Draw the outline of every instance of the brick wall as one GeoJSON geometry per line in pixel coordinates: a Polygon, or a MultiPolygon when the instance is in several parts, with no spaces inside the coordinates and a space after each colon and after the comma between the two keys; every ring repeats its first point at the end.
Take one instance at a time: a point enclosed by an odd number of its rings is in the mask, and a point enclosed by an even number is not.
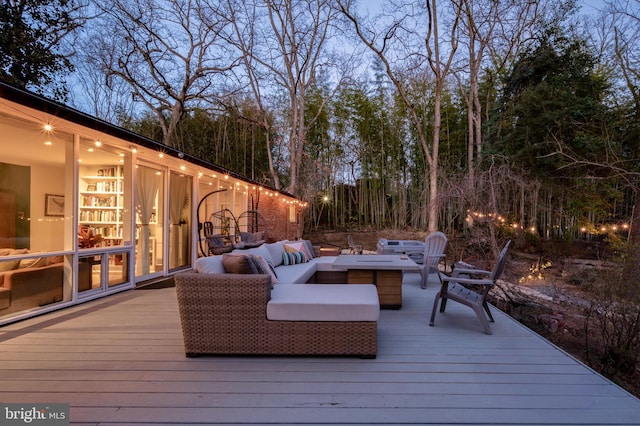
{"type": "MultiPolygon", "coordinates": [[[[262,218],[266,224],[266,233],[265,237],[267,242],[271,242],[285,239],[294,240],[302,236],[303,224],[303,207],[294,199],[280,195],[276,195],[267,191],[256,191],[253,194],[254,206],[249,205],[248,210],[256,207],[262,218]],[[294,220],[290,222],[292,206],[295,209],[294,220]]],[[[249,197],[249,204],[251,204],[251,197],[249,197]]]]}

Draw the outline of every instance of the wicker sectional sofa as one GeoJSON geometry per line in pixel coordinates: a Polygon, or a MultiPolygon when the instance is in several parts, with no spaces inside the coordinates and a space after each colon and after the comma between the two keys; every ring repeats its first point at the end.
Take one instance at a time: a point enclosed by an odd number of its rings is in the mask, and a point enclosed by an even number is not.
{"type": "Polygon", "coordinates": [[[377,321],[303,321],[271,320],[267,318],[267,308],[272,292],[270,275],[219,274],[181,273],[175,276],[177,294],[186,355],[190,357],[208,354],[247,355],[342,355],[375,358],[377,351],[377,321]]]}
{"type": "Polygon", "coordinates": [[[379,301],[375,286],[371,284],[354,285],[342,284],[307,284],[305,280],[301,282],[281,282],[287,268],[298,267],[298,272],[288,276],[311,277],[318,265],[328,265],[320,257],[299,265],[278,265],[275,269],[279,280],[275,284],[270,274],[226,273],[221,267],[221,256],[211,256],[197,261],[198,272],[181,273],[175,276],[176,288],[186,355],[191,356],[210,354],[243,355],[313,355],[356,356],[364,358],[375,358],[377,351],[377,322],[379,314],[379,301]],[[308,269],[302,271],[302,265],[308,269]]]}

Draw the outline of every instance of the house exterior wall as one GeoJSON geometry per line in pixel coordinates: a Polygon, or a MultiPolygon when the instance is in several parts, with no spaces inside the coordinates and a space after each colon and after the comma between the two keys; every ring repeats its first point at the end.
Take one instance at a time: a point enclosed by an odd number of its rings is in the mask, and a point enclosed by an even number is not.
{"type": "Polygon", "coordinates": [[[301,238],[304,203],[289,194],[265,186],[225,169],[177,151],[33,94],[0,83],[0,192],[4,201],[0,205],[0,217],[15,217],[16,226],[0,236],[7,247],[0,247],[0,325],[130,289],[148,280],[171,275],[194,267],[201,243],[199,209],[208,214],[224,208],[232,209],[235,216],[256,209],[264,220],[267,241],[301,238]],[[103,242],[90,246],[81,244],[85,227],[104,234],[103,242]],[[183,208],[188,217],[177,226],[170,218],[182,217],[171,200],[183,199],[176,194],[181,194],[190,205],[183,208]],[[140,203],[144,196],[153,206],[153,213],[146,221],[140,217],[140,203]],[[139,188],[150,188],[144,181],[155,175],[156,199],[140,193],[139,188]],[[185,176],[188,188],[174,192],[174,178],[185,176]],[[200,208],[199,202],[213,191],[218,193],[200,208]],[[25,170],[27,178],[17,179],[13,169],[25,170]],[[46,277],[47,289],[29,283],[44,281],[38,276],[46,277]],[[99,152],[101,163],[88,161],[99,152]],[[151,266],[151,270],[138,268],[145,262],[151,266]],[[144,177],[140,169],[153,170],[144,177]],[[150,241],[142,247],[143,234],[150,241]],[[169,261],[178,257],[179,263],[169,261]],[[31,226],[20,227],[22,222],[31,226]]]}
{"type": "Polygon", "coordinates": [[[294,240],[301,238],[303,229],[302,214],[305,204],[299,201],[278,196],[273,192],[265,191],[254,193],[254,199],[257,199],[258,210],[264,218],[267,224],[267,231],[266,240],[270,242],[287,239],[294,240]]]}

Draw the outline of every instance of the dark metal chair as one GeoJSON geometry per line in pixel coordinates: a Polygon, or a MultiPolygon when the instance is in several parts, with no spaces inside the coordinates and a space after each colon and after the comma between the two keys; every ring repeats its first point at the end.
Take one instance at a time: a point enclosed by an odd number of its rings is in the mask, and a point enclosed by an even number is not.
{"type": "Polygon", "coordinates": [[[223,235],[219,234],[213,234],[213,226],[210,221],[206,221],[203,225],[205,238],[207,245],[207,255],[219,255],[225,253],[232,252],[233,247],[225,241],[223,235]]]}

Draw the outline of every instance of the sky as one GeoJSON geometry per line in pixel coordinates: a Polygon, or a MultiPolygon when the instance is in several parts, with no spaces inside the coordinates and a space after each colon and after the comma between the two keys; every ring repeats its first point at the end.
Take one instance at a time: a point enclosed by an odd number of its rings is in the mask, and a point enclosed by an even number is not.
{"type": "MultiPolygon", "coordinates": [[[[604,0],[578,0],[578,2],[581,6],[581,12],[586,13],[594,13],[598,10],[603,8],[605,4],[604,0]]],[[[384,0],[360,0],[360,5],[363,10],[367,9],[372,12],[379,10],[381,5],[386,1],[384,0]]]]}

